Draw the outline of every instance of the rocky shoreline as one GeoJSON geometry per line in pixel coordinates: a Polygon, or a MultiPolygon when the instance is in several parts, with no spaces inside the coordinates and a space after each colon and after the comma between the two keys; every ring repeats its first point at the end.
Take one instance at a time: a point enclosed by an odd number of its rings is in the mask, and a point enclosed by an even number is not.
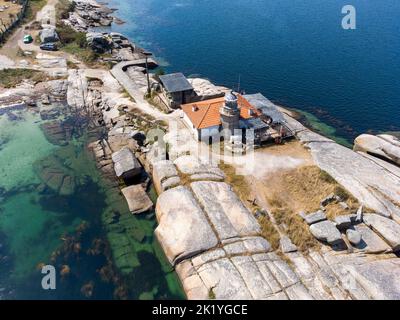
{"type": "MultiPolygon", "coordinates": [[[[388,280],[399,273],[399,259],[389,252],[397,251],[399,242],[397,232],[400,212],[398,193],[392,191],[399,181],[395,179],[398,168],[389,164],[381,165],[371,160],[368,155],[357,153],[307,129],[289,115],[285,115],[286,120],[296,133],[296,137],[309,149],[317,165],[328,173],[349,191],[368,209],[373,210],[374,214],[367,214],[355,225],[356,231],[347,232],[349,240],[357,242],[353,233],[361,234],[367,248],[351,253],[344,251],[335,253],[329,246],[324,246],[321,252],[311,250],[307,255],[296,250],[286,250],[281,256],[272,251],[270,243],[260,235],[260,227],[253,215],[224,181],[226,176],[214,165],[194,156],[178,156],[171,160],[159,159],[150,153],[151,145],[140,145],[141,141],[133,139],[138,133],[134,127],[127,125],[130,120],[126,115],[110,118],[105,110],[114,108],[103,107],[103,117],[110,120],[107,124],[111,141],[98,141],[92,145],[100,168],[113,176],[112,154],[123,146],[128,146],[152,178],[159,195],[156,205],[156,214],[159,225],[155,233],[168,259],[178,274],[189,299],[207,299],[215,297],[219,299],[361,299],[400,298],[400,286],[388,280]],[[377,256],[360,254],[368,252],[384,252],[377,256]],[[366,281],[370,275],[374,279],[366,281]]],[[[340,222],[331,222],[324,219],[311,223],[310,232],[321,240],[328,241],[324,234],[335,231],[335,241],[342,241],[342,236],[336,227],[340,222]]],[[[352,219],[345,230],[353,225],[352,219]]]]}
{"type": "MultiPolygon", "coordinates": [[[[179,145],[173,143],[172,122],[179,118],[178,114],[167,115],[156,109],[143,98],[145,91],[145,79],[142,68],[130,60],[141,59],[143,50],[133,45],[113,45],[114,61],[128,60],[126,63],[118,64],[111,70],[87,69],[68,70],[68,80],[63,83],[62,90],[66,90],[68,105],[75,110],[85,110],[90,116],[92,122],[105,128],[102,138],[88,145],[96,159],[98,169],[111,179],[115,179],[133,214],[151,213],[154,206],[158,224],[155,233],[168,260],[177,273],[188,298],[195,299],[400,299],[400,283],[391,280],[400,278],[400,261],[397,256],[400,246],[400,168],[394,165],[399,159],[399,141],[385,136],[358,140],[354,151],[307,129],[288,113],[284,114],[285,120],[295,136],[309,151],[315,164],[334,179],[358,200],[361,205],[358,211],[330,220],[325,216],[324,207],[332,200],[346,205],[339,196],[333,195],[321,200],[321,211],[302,216],[312,235],[321,242],[322,248],[300,252],[286,235],[281,235],[281,249],[274,252],[269,240],[262,236],[260,226],[255,215],[234,191],[225,174],[216,163],[192,153],[191,137],[182,136],[178,138],[179,145]],[[154,205],[146,194],[152,182],[159,196],[154,205]],[[150,130],[157,130],[163,137],[156,141],[150,130]],[[386,163],[382,158],[391,160],[386,163]]],[[[111,10],[91,0],[79,0],[70,18],[64,21],[78,31],[86,32],[93,42],[103,47],[102,42],[108,35],[91,33],[89,28],[112,23],[111,10]]],[[[47,129],[59,136],[61,144],[67,131],[51,124],[47,129]]],[[[118,35],[118,42],[127,39],[122,35],[118,35]]],[[[61,188],[66,192],[70,191],[68,185],[61,188]]]]}

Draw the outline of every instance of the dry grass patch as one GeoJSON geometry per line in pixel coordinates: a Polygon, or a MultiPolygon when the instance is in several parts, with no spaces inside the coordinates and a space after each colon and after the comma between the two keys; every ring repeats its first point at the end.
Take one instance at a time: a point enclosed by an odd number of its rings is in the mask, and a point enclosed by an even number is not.
{"type": "Polygon", "coordinates": [[[355,211],[359,205],[356,199],[353,197],[327,173],[314,166],[304,166],[298,168],[274,173],[267,177],[263,184],[265,188],[266,200],[270,206],[270,210],[274,217],[278,225],[285,225],[285,231],[296,246],[303,251],[313,247],[319,246],[319,242],[309,233],[309,228],[298,213],[302,211],[309,213],[319,210],[321,200],[332,193],[341,197],[349,206],[351,210],[346,210],[340,206],[337,202],[333,202],[326,207],[326,213],[329,219],[333,219],[339,215],[348,214],[355,211]]]}
{"type": "Polygon", "coordinates": [[[261,234],[264,238],[268,240],[273,250],[277,250],[279,248],[280,242],[280,236],[278,232],[271,221],[267,216],[263,217],[259,217],[258,221],[261,227],[261,234]]]}
{"type": "MultiPolygon", "coordinates": [[[[231,185],[234,191],[245,204],[251,203],[253,199],[251,197],[251,188],[244,175],[237,175],[235,167],[222,161],[221,162],[218,167],[225,173],[226,177],[226,182],[231,185]]],[[[252,209],[257,209],[253,205],[252,209]]]]}
{"type": "MultiPolygon", "coordinates": [[[[295,169],[277,173],[268,177],[264,185],[270,190],[266,193],[270,195],[268,202],[273,206],[278,207],[275,202],[279,204],[283,204],[292,211],[297,213],[301,211],[308,212],[314,212],[320,209],[320,203],[322,199],[331,194],[339,195],[348,205],[352,210],[356,210],[359,205],[357,200],[353,197],[327,173],[314,166],[303,166],[295,169]]],[[[338,215],[348,214],[350,210],[345,210],[337,203],[331,203],[327,208],[327,216],[332,219],[338,215]]]]}
{"type": "Polygon", "coordinates": [[[292,211],[286,207],[280,207],[276,208],[273,208],[272,213],[278,225],[285,225],[286,227],[285,231],[293,243],[297,246],[299,250],[304,252],[311,248],[319,248],[320,244],[312,235],[309,230],[308,226],[298,214],[292,211]]]}

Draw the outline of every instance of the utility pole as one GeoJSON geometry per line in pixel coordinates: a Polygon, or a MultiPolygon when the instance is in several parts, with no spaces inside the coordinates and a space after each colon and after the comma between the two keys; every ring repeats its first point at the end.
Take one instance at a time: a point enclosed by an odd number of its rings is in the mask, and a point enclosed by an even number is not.
{"type": "Polygon", "coordinates": [[[147,94],[149,97],[151,93],[150,82],[149,74],[148,61],[148,57],[152,55],[153,54],[147,51],[143,52],[143,53],[145,56],[146,76],[147,74],[147,86],[148,86],[147,90],[147,94]]]}

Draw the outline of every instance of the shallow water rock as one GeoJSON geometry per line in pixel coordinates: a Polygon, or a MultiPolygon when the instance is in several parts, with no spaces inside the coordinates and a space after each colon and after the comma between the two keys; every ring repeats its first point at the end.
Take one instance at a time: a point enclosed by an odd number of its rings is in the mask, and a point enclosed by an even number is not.
{"type": "Polygon", "coordinates": [[[153,206],[152,202],[141,185],[133,185],[135,186],[130,186],[122,189],[121,191],[125,198],[128,204],[130,212],[134,214],[138,214],[151,210],[153,206]]]}
{"type": "Polygon", "coordinates": [[[41,128],[43,131],[48,141],[53,144],[63,146],[67,145],[69,140],[71,136],[71,132],[68,130],[68,127],[64,127],[61,121],[52,121],[41,124],[41,128]]]}
{"type": "Polygon", "coordinates": [[[114,167],[116,175],[124,179],[131,179],[137,176],[142,173],[142,168],[140,164],[129,148],[125,147],[118,151],[112,154],[112,159],[114,163],[114,167]]]}

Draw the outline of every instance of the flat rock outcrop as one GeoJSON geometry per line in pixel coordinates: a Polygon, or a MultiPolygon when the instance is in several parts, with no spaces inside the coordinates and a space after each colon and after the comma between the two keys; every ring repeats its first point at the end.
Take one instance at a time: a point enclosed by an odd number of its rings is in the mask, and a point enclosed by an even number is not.
{"type": "Polygon", "coordinates": [[[189,78],[188,80],[190,84],[191,84],[195,91],[199,100],[204,100],[216,98],[224,96],[225,93],[229,91],[230,90],[224,87],[220,87],[216,86],[209,81],[205,79],[197,78],[189,78]]]}
{"type": "Polygon", "coordinates": [[[236,237],[241,237],[260,233],[260,229],[259,225],[254,217],[243,204],[232,190],[230,186],[225,183],[206,181],[204,182],[195,182],[190,185],[195,196],[206,213],[210,221],[214,226],[220,240],[224,240],[236,237]]]}
{"type": "Polygon", "coordinates": [[[181,186],[164,192],[158,199],[156,207],[156,212],[159,225],[156,230],[155,233],[160,242],[169,261],[173,265],[184,259],[205,251],[214,247],[218,244],[218,240],[207,220],[206,216],[193,195],[188,188],[181,186]]]}
{"type": "MultiPolygon", "coordinates": [[[[270,253],[271,247],[268,241],[260,236],[260,226],[255,218],[239,199],[227,183],[216,181],[194,181],[183,186],[171,188],[159,196],[156,207],[156,213],[159,224],[155,233],[170,263],[174,265],[189,299],[205,299],[213,297],[220,299],[313,299],[291,267],[274,253],[270,253]]],[[[156,162],[153,166],[159,183],[183,173],[188,175],[197,173],[198,168],[222,176],[215,166],[204,164],[198,159],[192,159],[195,165],[191,167],[189,159],[185,155],[183,159],[177,158],[174,164],[169,161],[156,162]]]]}
{"type": "Polygon", "coordinates": [[[87,96],[88,90],[88,86],[87,79],[85,76],[85,70],[69,70],[68,84],[67,97],[67,101],[69,106],[74,109],[75,108],[79,110],[84,109],[86,105],[87,96]]]}
{"type": "Polygon", "coordinates": [[[400,225],[394,221],[376,214],[365,214],[363,219],[365,224],[371,228],[376,232],[389,243],[393,250],[394,251],[400,251],[400,225]]]}
{"type": "Polygon", "coordinates": [[[345,253],[341,254],[333,251],[325,247],[319,252],[311,250],[307,256],[299,252],[285,254],[291,261],[294,269],[310,292],[317,299],[329,300],[332,299],[340,300],[357,299],[361,300],[378,299],[400,299],[400,281],[398,281],[400,273],[400,261],[395,255],[383,255],[381,259],[376,259],[376,257],[369,255],[361,255],[357,253],[349,254],[345,253]]]}

